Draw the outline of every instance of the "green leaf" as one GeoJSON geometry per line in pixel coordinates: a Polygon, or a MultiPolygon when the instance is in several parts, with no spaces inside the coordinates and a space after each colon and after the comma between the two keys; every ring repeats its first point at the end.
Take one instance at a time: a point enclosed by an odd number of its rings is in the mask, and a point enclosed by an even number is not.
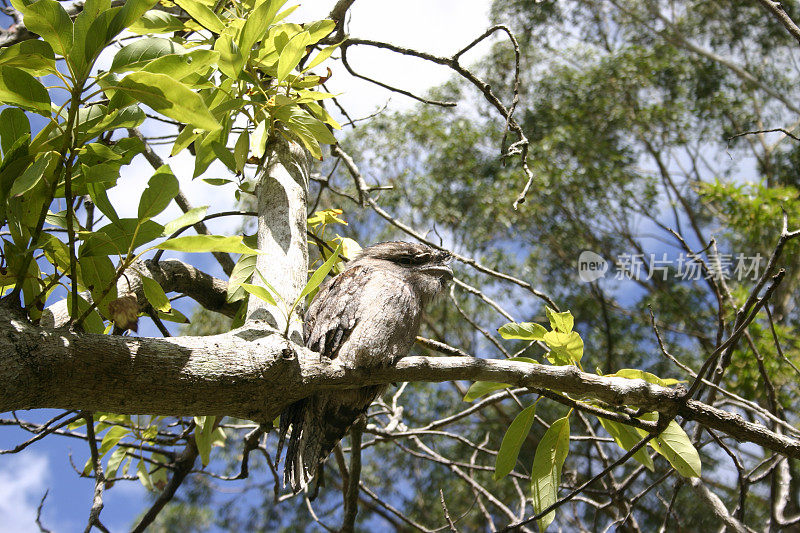
{"type": "Polygon", "coordinates": [[[264,156],[267,141],[269,136],[269,132],[267,128],[269,125],[267,120],[257,123],[256,127],[250,135],[249,143],[252,148],[253,156],[259,159],[264,156]]]}
{"type": "Polygon", "coordinates": [[[175,0],[175,2],[197,22],[207,29],[220,35],[226,26],[210,8],[198,1],[194,0],[175,0]]]}
{"type": "Polygon", "coordinates": [[[306,30],[309,34],[309,44],[314,44],[331,33],[335,27],[335,21],[328,19],[317,21],[307,26],[306,30]]]}
{"type": "MultiPolygon", "coordinates": [[[[92,201],[97,208],[113,222],[118,222],[119,218],[106,193],[107,186],[104,183],[88,182],[86,184],[86,188],[92,201]]],[[[83,164],[82,168],[86,166],[83,164]]]]}
{"type": "Polygon", "coordinates": [[[147,490],[151,491],[155,491],[152,481],[148,472],[146,464],[144,460],[140,460],[137,469],[137,476],[142,484],[147,490]]]}
{"type": "Polygon", "coordinates": [[[146,276],[141,277],[144,293],[146,298],[153,308],[158,311],[169,312],[171,308],[171,304],[163,289],[158,282],[146,276]]]}
{"type": "Polygon", "coordinates": [[[154,34],[169,33],[183,30],[185,26],[183,22],[176,16],[166,12],[157,10],[152,10],[147,12],[139,19],[129,26],[129,31],[139,34],[154,34]]]}
{"type": "Polygon", "coordinates": [[[56,72],[55,59],[54,53],[52,47],[44,41],[34,39],[23,41],[14,45],[0,49],[0,65],[19,68],[26,71],[35,76],[41,76],[50,73],[56,72]]]}
{"type": "Polygon", "coordinates": [[[205,216],[209,206],[200,206],[192,209],[165,225],[163,235],[168,236],[185,227],[193,225],[203,220],[205,216]]]}
{"type": "Polygon", "coordinates": [[[34,188],[45,176],[51,174],[59,158],[59,154],[55,152],[47,152],[38,159],[25,170],[14,182],[9,193],[10,196],[20,196],[34,188]]]}
{"type": "Polygon", "coordinates": [[[0,104],[14,105],[49,117],[51,102],[48,92],[40,82],[28,73],[18,68],[7,66],[0,66],[0,104]]]}
{"type": "Polygon", "coordinates": [[[241,283],[239,286],[247,292],[255,296],[264,301],[276,306],[278,305],[277,302],[270,291],[267,288],[247,283],[241,283]]]}
{"type": "Polygon", "coordinates": [[[108,44],[107,35],[109,26],[118,10],[110,10],[110,0],[87,0],[84,4],[82,10],[75,19],[73,31],[74,41],[69,53],[69,61],[78,75],[86,74],[102,49],[108,44]]]}
{"type": "Polygon", "coordinates": [[[263,38],[267,30],[274,20],[278,10],[287,0],[272,0],[260,3],[255,9],[250,12],[239,36],[238,42],[238,46],[245,58],[248,56],[254,44],[263,38]]]}
{"type": "Polygon", "coordinates": [[[279,57],[277,69],[277,73],[278,83],[284,80],[306,54],[306,47],[311,41],[309,33],[305,31],[293,36],[283,48],[279,57]]]}
{"type": "Polygon", "coordinates": [[[173,307],[168,313],[157,311],[159,319],[170,321],[177,323],[190,323],[190,320],[178,310],[173,307]]]}
{"type": "MultiPolygon", "coordinates": [[[[603,427],[620,447],[629,452],[642,438],[633,427],[617,422],[598,417],[598,419],[603,427]]],[[[634,454],[633,458],[653,472],[654,470],[654,464],[651,457],[647,452],[647,448],[643,447],[634,454]]]]}
{"type": "MultiPolygon", "coordinates": [[[[537,447],[532,467],[531,482],[533,509],[534,514],[538,514],[557,501],[558,492],[563,464],[569,451],[569,439],[570,435],[569,414],[566,417],[556,420],[544,434],[537,447]]],[[[544,532],[554,519],[556,511],[552,511],[538,521],[539,531],[544,532]]]]}
{"type": "Polygon", "coordinates": [[[140,39],[130,44],[125,46],[116,53],[109,70],[111,72],[122,72],[128,70],[137,70],[143,66],[156,59],[169,55],[178,55],[187,52],[185,48],[178,44],[170,40],[156,37],[140,39]]]}
{"type": "Polygon", "coordinates": [[[275,112],[274,116],[286,125],[291,132],[298,136],[303,144],[315,158],[321,159],[322,155],[320,150],[319,143],[336,144],[336,139],[324,123],[301,108],[296,105],[281,107],[275,112]]]}
{"type": "Polygon", "coordinates": [[[108,309],[108,304],[117,297],[116,285],[113,281],[117,272],[108,256],[80,256],[79,263],[82,285],[91,292],[93,300],[98,303],[98,307],[104,315],[109,316],[108,309]],[[102,294],[109,289],[105,297],[101,301],[102,294]]]}
{"type": "MultiPolygon", "coordinates": [[[[658,453],[667,459],[677,472],[684,477],[701,477],[701,462],[698,452],[685,432],[673,419],[661,434],[649,441],[649,445],[658,453]]],[[[639,418],[656,422],[659,416],[655,413],[646,413],[639,418]]],[[[642,436],[646,436],[648,432],[639,428],[635,430],[642,436]]]]}
{"type": "Polygon", "coordinates": [[[296,304],[320,285],[336,263],[339,261],[339,256],[341,249],[341,244],[334,251],[332,255],[314,272],[306,285],[298,297],[296,302],[292,307],[292,312],[296,304]]]}
{"type": "Polygon", "coordinates": [[[141,223],[137,218],[123,218],[118,221],[108,225],[89,235],[81,248],[80,256],[101,255],[124,255],[142,245],[150,242],[161,235],[163,231],[163,226],[151,220],[141,223]]]}
{"type": "Polygon", "coordinates": [[[331,56],[332,53],[339,47],[341,43],[337,43],[337,44],[326,47],[320,50],[314,58],[307,64],[303,70],[303,72],[306,72],[320,64],[331,56]]]}
{"type": "Polygon", "coordinates": [[[521,411],[510,425],[504,436],[496,458],[494,477],[495,481],[500,480],[513,470],[523,443],[531,428],[534,421],[536,404],[534,404],[521,411]]]}
{"type": "Polygon", "coordinates": [[[478,381],[471,385],[464,397],[464,401],[471,402],[478,398],[479,398],[497,390],[511,387],[511,385],[507,384],[491,382],[478,381]]]}
{"type": "MultiPolygon", "coordinates": [[[[83,328],[87,333],[102,334],[105,329],[103,322],[96,309],[93,309],[83,322],[83,328]]],[[[89,309],[89,303],[79,295],[78,297],[77,314],[78,315],[70,317],[77,320],[85,311],[89,309]]],[[[67,296],[67,307],[70,313],[72,313],[72,293],[70,292],[67,296]]]]}
{"type": "Polygon", "coordinates": [[[107,478],[113,478],[117,476],[117,472],[122,462],[126,455],[127,450],[124,448],[116,448],[107,461],[105,473],[107,478]]]}
{"type": "Polygon", "coordinates": [[[551,328],[555,331],[563,333],[568,333],[572,332],[574,324],[574,319],[572,315],[569,311],[559,313],[546,306],[546,313],[551,325],[551,328]]]}
{"type": "MultiPolygon", "coordinates": [[[[5,157],[9,157],[15,144],[26,135],[30,138],[31,130],[29,121],[23,110],[16,108],[10,107],[0,111],[0,146],[5,157]]],[[[41,42],[39,41],[24,41],[27,42],[41,42]]]]}
{"type": "Polygon", "coordinates": [[[66,57],[71,49],[73,42],[73,24],[68,14],[58,1],[51,0],[39,0],[31,4],[26,5],[21,11],[24,16],[24,24],[28,30],[39,35],[50,44],[55,52],[66,57]]]}
{"type": "Polygon", "coordinates": [[[544,327],[538,324],[529,322],[517,323],[512,322],[504,325],[497,330],[503,339],[518,339],[536,341],[540,341],[544,339],[544,336],[547,331],[544,327]]]}
{"type": "Polygon", "coordinates": [[[243,283],[247,283],[250,279],[256,267],[257,255],[243,254],[236,263],[230,275],[227,287],[227,294],[226,301],[233,302],[244,298],[244,290],[240,288],[243,283]]]}
{"type": "Polygon", "coordinates": [[[558,365],[567,365],[579,362],[582,358],[584,346],[583,340],[577,332],[564,333],[557,331],[549,331],[544,336],[544,341],[552,350],[546,355],[550,361],[558,365]]]}
{"type": "Polygon", "coordinates": [[[177,80],[185,80],[188,78],[195,78],[200,74],[207,70],[212,64],[216,63],[219,57],[219,53],[212,50],[199,49],[179,54],[172,54],[163,56],[149,62],[142,67],[142,71],[165,74],[177,80]]]}
{"type": "Polygon", "coordinates": [[[165,241],[155,247],[159,249],[198,253],[211,252],[243,253],[244,254],[256,254],[261,252],[253,249],[243,244],[241,236],[196,235],[190,235],[173,238],[165,241]]]}
{"type": "Polygon", "coordinates": [[[157,215],[162,212],[179,192],[179,183],[168,165],[162,165],[148,181],[148,186],[142,194],[139,204],[138,211],[138,218],[142,221],[147,220],[157,215]]]}
{"type": "Polygon", "coordinates": [[[203,417],[194,417],[196,427],[194,432],[195,440],[201,460],[204,466],[208,465],[210,458],[210,453],[212,446],[213,440],[215,416],[205,416],[203,417]]]}
{"type": "Polygon", "coordinates": [[[237,173],[242,173],[248,157],[249,149],[249,143],[250,137],[249,132],[245,129],[240,134],[235,145],[234,151],[235,169],[237,173]]]}
{"type": "Polygon", "coordinates": [[[100,448],[98,450],[98,455],[101,457],[105,456],[112,448],[118,444],[120,440],[131,432],[128,428],[121,426],[112,426],[102,439],[100,448]]]}
{"type": "Polygon", "coordinates": [[[123,6],[115,15],[112,20],[108,25],[108,29],[106,35],[106,41],[109,42],[118,34],[135,22],[139,20],[144,14],[156,4],[157,0],[127,0],[123,6]]]}
{"type": "Polygon", "coordinates": [[[607,375],[610,376],[620,377],[630,379],[641,379],[647,382],[665,387],[669,387],[681,383],[681,381],[673,378],[662,379],[651,373],[636,369],[619,369],[616,373],[607,375]]]}
{"type": "Polygon", "coordinates": [[[180,82],[166,75],[146,72],[131,72],[120,81],[116,88],[164,115],[178,121],[211,131],[219,130],[221,126],[213,116],[199,95],[180,82]]]}

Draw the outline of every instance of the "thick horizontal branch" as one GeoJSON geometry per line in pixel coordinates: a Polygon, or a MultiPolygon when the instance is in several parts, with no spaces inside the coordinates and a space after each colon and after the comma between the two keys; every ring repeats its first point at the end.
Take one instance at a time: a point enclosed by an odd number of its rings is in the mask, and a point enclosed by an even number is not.
{"type": "Polygon", "coordinates": [[[576,398],[595,399],[612,406],[625,406],[681,416],[744,441],[752,442],[792,458],[800,458],[800,442],[772,432],[762,425],[744,421],[741,417],[683,397],[683,390],[662,387],[642,381],[591,374],[570,366],[551,366],[503,360],[487,360],[469,357],[406,357],[396,367],[380,369],[354,369],[320,359],[319,355],[291,342],[256,321],[226,334],[206,337],[144,338],[82,334],[34,327],[25,319],[0,309],[0,378],[5,385],[0,390],[0,411],[36,408],[76,409],[134,414],[235,416],[261,422],[271,420],[289,404],[319,390],[348,388],[405,381],[439,382],[457,380],[502,382],[517,386],[557,390],[576,398]]]}

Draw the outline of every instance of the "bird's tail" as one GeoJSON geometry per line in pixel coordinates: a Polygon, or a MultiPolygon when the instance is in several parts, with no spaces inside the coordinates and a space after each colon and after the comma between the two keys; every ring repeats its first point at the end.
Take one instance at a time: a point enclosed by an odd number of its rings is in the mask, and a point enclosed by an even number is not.
{"type": "Polygon", "coordinates": [[[284,485],[290,485],[294,492],[302,491],[316,475],[319,467],[330,454],[337,443],[345,436],[356,419],[365,412],[371,403],[384,387],[376,386],[354,390],[338,391],[334,394],[321,395],[317,394],[292,404],[281,416],[280,438],[278,456],[285,435],[291,425],[292,430],[287,447],[284,469],[284,485]]]}

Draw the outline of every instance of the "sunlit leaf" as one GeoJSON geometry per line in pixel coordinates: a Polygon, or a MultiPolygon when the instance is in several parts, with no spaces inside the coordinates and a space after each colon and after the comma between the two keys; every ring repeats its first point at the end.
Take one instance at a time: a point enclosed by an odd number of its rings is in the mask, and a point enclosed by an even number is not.
{"type": "Polygon", "coordinates": [[[546,313],[552,329],[562,333],[568,333],[572,332],[574,324],[574,319],[570,311],[562,312],[557,312],[546,306],[546,313]]]}
{"type": "Polygon", "coordinates": [[[502,338],[509,339],[518,339],[535,341],[544,339],[544,336],[547,331],[544,327],[538,324],[529,322],[517,323],[512,322],[504,325],[499,328],[498,331],[502,338]]]}
{"type": "Polygon", "coordinates": [[[241,236],[196,235],[190,235],[173,238],[165,241],[155,247],[159,249],[198,253],[211,252],[218,252],[256,254],[260,252],[249,247],[244,244],[241,236]]]}
{"type": "Polygon", "coordinates": [[[535,413],[536,403],[522,410],[518,415],[517,415],[508,428],[504,436],[496,458],[495,466],[494,479],[498,480],[503,478],[513,470],[522,446],[530,430],[535,418],[535,413]]]}
{"type": "Polygon", "coordinates": [[[171,303],[160,284],[154,280],[146,276],[141,277],[143,289],[146,299],[156,311],[168,312],[171,308],[171,303]]]}
{"type": "Polygon", "coordinates": [[[44,115],[49,115],[51,103],[48,92],[40,82],[28,73],[18,68],[0,65],[0,104],[14,105],[44,115]]]}
{"type": "MultiPolygon", "coordinates": [[[[536,450],[531,473],[531,482],[533,510],[534,514],[538,514],[557,501],[563,463],[569,451],[570,428],[569,415],[555,421],[541,438],[536,450]]],[[[539,531],[544,532],[555,518],[555,511],[551,511],[538,521],[539,531]]]]}
{"type": "MultiPolygon", "coordinates": [[[[597,417],[603,427],[611,436],[618,445],[626,451],[630,451],[642,438],[635,428],[618,422],[597,417]]],[[[650,470],[654,472],[654,464],[651,457],[647,452],[647,447],[643,447],[636,452],[633,457],[635,460],[642,464],[650,470]]]]}
{"type": "Polygon", "coordinates": [[[138,218],[143,221],[151,218],[162,212],[179,192],[179,183],[168,165],[163,165],[155,172],[148,182],[148,186],[142,194],[139,204],[138,211],[138,218]]]}
{"type": "Polygon", "coordinates": [[[185,227],[193,225],[203,220],[205,216],[209,206],[202,206],[193,208],[164,226],[163,236],[168,236],[185,227]]]}

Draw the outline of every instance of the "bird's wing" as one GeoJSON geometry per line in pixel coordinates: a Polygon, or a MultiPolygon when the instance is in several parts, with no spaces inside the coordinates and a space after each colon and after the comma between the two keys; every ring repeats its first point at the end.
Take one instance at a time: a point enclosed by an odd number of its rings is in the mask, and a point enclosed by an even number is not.
{"type": "Polygon", "coordinates": [[[351,333],[358,322],[359,314],[360,294],[375,271],[374,267],[367,265],[359,265],[346,270],[321,287],[306,314],[304,329],[307,347],[330,359],[336,358],[339,350],[351,333]]]}

